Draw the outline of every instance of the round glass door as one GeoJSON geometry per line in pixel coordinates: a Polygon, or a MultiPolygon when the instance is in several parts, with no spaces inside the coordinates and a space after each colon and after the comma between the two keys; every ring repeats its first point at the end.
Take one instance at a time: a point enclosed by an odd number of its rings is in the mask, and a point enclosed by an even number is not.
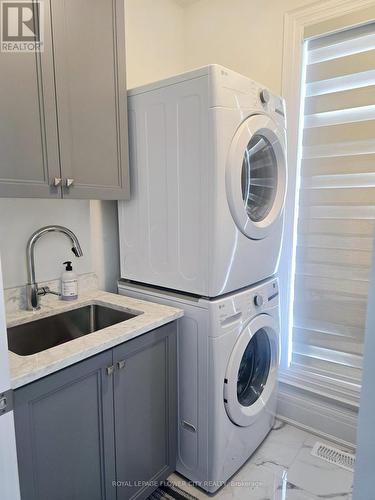
{"type": "Polygon", "coordinates": [[[252,221],[257,222],[261,221],[268,215],[274,204],[278,184],[277,159],[272,145],[268,139],[260,134],[257,134],[252,137],[247,146],[245,151],[242,165],[241,182],[242,196],[248,216],[252,221]]]}
{"type": "Polygon", "coordinates": [[[226,167],[226,193],[231,214],[239,230],[246,236],[252,239],[261,239],[269,235],[274,227],[281,220],[284,203],[286,187],[285,130],[274,122],[271,117],[264,115],[253,115],[243,122],[236,132],[230,147],[226,167]]]}
{"type": "Polygon", "coordinates": [[[269,314],[260,314],[248,323],[239,336],[232,350],[226,372],[224,383],[224,402],[227,414],[234,424],[241,426],[249,426],[257,419],[270,400],[276,388],[279,353],[278,325],[269,314]]]}
{"type": "Polygon", "coordinates": [[[238,371],[237,386],[237,397],[240,404],[247,407],[255,403],[263,392],[269,373],[271,358],[271,346],[266,331],[262,328],[256,332],[248,344],[242,357],[238,371]]]}

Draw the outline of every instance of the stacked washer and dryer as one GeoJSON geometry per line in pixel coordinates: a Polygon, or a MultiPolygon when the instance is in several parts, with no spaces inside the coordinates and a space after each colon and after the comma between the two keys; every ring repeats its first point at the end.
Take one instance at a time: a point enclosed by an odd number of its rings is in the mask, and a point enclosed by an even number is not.
{"type": "Polygon", "coordinates": [[[286,143],[284,101],[250,79],[217,65],[212,65],[129,91],[131,201],[119,202],[121,274],[118,293],[185,309],[185,316],[179,321],[178,340],[178,444],[177,471],[209,492],[214,492],[241,467],[261,443],[273,425],[276,407],[279,352],[279,297],[276,273],[281,249],[284,201],[286,189],[286,143]]]}

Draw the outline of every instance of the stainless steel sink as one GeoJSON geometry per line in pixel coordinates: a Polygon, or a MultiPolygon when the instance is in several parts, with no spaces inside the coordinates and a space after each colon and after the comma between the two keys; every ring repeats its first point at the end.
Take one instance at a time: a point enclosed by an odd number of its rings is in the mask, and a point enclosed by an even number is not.
{"type": "Polygon", "coordinates": [[[83,307],[13,327],[9,328],[7,331],[9,350],[19,355],[24,356],[31,355],[64,343],[121,322],[126,321],[138,315],[117,310],[108,307],[97,305],[89,305],[83,307]]]}

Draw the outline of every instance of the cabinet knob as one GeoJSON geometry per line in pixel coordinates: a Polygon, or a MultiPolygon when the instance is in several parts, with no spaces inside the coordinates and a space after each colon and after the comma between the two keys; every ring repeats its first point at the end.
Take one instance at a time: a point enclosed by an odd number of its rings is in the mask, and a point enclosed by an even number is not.
{"type": "Polygon", "coordinates": [[[118,369],[122,369],[124,368],[126,364],[125,360],[120,360],[122,361],[118,361],[117,364],[118,369]]]}
{"type": "Polygon", "coordinates": [[[54,177],[52,181],[52,186],[57,187],[59,187],[60,186],[62,182],[62,178],[58,177],[54,177]]]}
{"type": "Polygon", "coordinates": [[[72,178],[67,178],[66,181],[66,187],[69,188],[74,185],[74,179],[72,178]]]}
{"type": "Polygon", "coordinates": [[[112,375],[114,370],[114,366],[112,365],[113,366],[109,366],[106,368],[106,372],[108,376],[111,376],[112,375]]]}

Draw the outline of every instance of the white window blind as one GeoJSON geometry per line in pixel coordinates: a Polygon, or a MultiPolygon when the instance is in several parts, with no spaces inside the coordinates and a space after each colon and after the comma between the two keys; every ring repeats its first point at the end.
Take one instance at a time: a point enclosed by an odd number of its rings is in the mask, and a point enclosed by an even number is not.
{"type": "Polygon", "coordinates": [[[293,325],[292,367],[311,372],[325,380],[360,385],[369,275],[373,242],[375,211],[375,23],[364,26],[308,41],[307,46],[303,133],[301,157],[301,182],[299,195],[293,325]]]}

